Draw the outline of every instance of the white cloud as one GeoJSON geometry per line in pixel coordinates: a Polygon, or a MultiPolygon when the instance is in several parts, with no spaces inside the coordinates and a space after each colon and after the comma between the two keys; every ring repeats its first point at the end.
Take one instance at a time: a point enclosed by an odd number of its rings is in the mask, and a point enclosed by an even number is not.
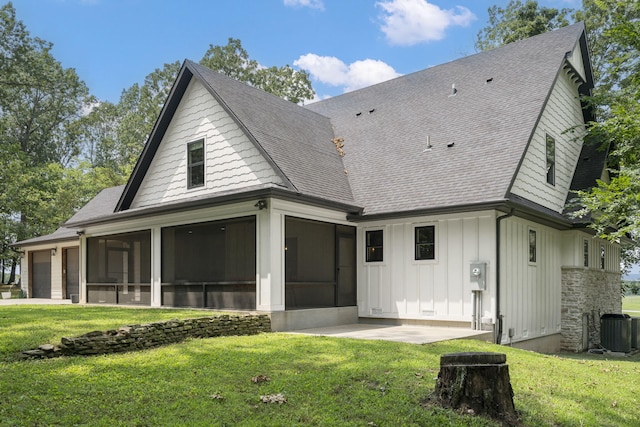
{"type": "Polygon", "coordinates": [[[390,65],[378,60],[368,59],[356,61],[348,65],[336,57],[322,56],[310,53],[301,56],[292,63],[296,66],[306,70],[310,73],[312,78],[329,85],[343,87],[344,92],[348,92],[394,78],[400,76],[390,65]]]}
{"type": "Polygon", "coordinates": [[[383,9],[381,29],[385,34],[390,43],[397,45],[413,45],[418,43],[442,39],[447,28],[451,26],[467,26],[477,17],[468,9],[459,5],[452,9],[445,10],[425,0],[389,0],[376,3],[377,6],[383,9]]]}
{"type": "Polygon", "coordinates": [[[324,10],[323,0],[284,0],[284,5],[290,7],[307,7],[317,9],[324,10]]]}

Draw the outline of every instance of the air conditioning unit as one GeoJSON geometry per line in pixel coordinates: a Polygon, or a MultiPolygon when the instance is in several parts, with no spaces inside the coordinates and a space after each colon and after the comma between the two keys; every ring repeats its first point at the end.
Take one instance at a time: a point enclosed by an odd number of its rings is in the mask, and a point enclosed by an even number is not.
{"type": "Polygon", "coordinates": [[[631,337],[632,321],[629,315],[623,314],[616,314],[608,313],[602,315],[600,321],[600,343],[602,347],[613,352],[622,352],[627,353],[631,351],[631,337]]]}
{"type": "Polygon", "coordinates": [[[631,320],[631,347],[637,349],[635,350],[640,350],[639,346],[640,340],[640,317],[632,317],[631,320]]]}

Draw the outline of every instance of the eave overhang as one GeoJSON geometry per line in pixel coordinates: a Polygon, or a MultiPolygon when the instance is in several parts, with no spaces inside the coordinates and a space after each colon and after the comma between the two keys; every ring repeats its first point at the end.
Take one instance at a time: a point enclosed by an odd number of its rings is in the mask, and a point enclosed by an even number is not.
{"type": "Polygon", "coordinates": [[[305,195],[278,187],[269,187],[265,188],[258,188],[247,191],[228,193],[215,197],[210,197],[163,204],[149,207],[125,210],[101,217],[83,221],[66,223],[65,227],[77,229],[84,227],[114,223],[130,220],[151,217],[165,214],[189,211],[196,209],[214,207],[234,203],[273,198],[301,203],[308,205],[342,211],[348,214],[357,214],[362,212],[362,208],[352,204],[305,195]]]}

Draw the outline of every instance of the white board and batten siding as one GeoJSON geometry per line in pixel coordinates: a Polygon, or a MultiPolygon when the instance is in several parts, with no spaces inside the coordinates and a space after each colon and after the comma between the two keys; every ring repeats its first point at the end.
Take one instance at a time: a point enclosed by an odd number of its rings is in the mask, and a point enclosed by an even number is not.
{"type": "Polygon", "coordinates": [[[484,261],[487,265],[487,285],[482,298],[482,317],[490,320],[495,309],[491,293],[495,291],[495,211],[485,211],[454,216],[446,215],[361,223],[358,227],[358,297],[359,316],[366,317],[456,322],[472,322],[472,286],[470,278],[471,263],[484,261]],[[417,226],[435,225],[436,256],[434,260],[415,260],[414,252],[415,248],[414,235],[417,226]],[[366,251],[365,236],[367,230],[383,230],[383,262],[366,262],[366,251]]]}
{"type": "Polygon", "coordinates": [[[547,104],[542,114],[511,190],[512,193],[558,212],[562,212],[582,147],[582,139],[584,135],[584,120],[577,87],[566,71],[561,71],[547,104]],[[555,139],[555,186],[547,183],[546,135],[555,139]]]}
{"type": "Polygon", "coordinates": [[[192,78],[134,199],[131,208],[137,208],[171,202],[254,186],[271,184],[282,185],[282,180],[243,131],[199,81],[192,78]],[[204,138],[205,154],[205,181],[204,186],[188,189],[187,182],[187,144],[204,138]]]}
{"type": "Polygon", "coordinates": [[[581,267],[606,271],[615,273],[619,272],[621,259],[621,249],[619,245],[597,237],[583,231],[575,230],[563,232],[563,241],[562,239],[563,253],[562,266],[573,267],[581,267]]]}
{"type": "Polygon", "coordinates": [[[501,224],[501,250],[502,254],[501,266],[500,305],[503,318],[503,343],[509,343],[508,330],[513,327],[513,342],[559,333],[561,322],[562,271],[563,261],[567,259],[563,253],[564,241],[568,236],[564,232],[516,217],[511,217],[501,224]],[[530,261],[529,231],[536,231],[536,256],[534,262],[530,261]]]}

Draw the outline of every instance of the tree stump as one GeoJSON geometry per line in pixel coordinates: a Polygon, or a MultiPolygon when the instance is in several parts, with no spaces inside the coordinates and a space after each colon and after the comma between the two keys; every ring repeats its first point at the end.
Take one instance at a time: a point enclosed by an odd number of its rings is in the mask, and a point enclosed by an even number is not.
{"type": "Polygon", "coordinates": [[[514,422],[517,418],[513,401],[513,393],[505,354],[495,353],[458,353],[441,355],[440,368],[435,393],[441,405],[447,407],[484,415],[507,422],[514,422]]]}

